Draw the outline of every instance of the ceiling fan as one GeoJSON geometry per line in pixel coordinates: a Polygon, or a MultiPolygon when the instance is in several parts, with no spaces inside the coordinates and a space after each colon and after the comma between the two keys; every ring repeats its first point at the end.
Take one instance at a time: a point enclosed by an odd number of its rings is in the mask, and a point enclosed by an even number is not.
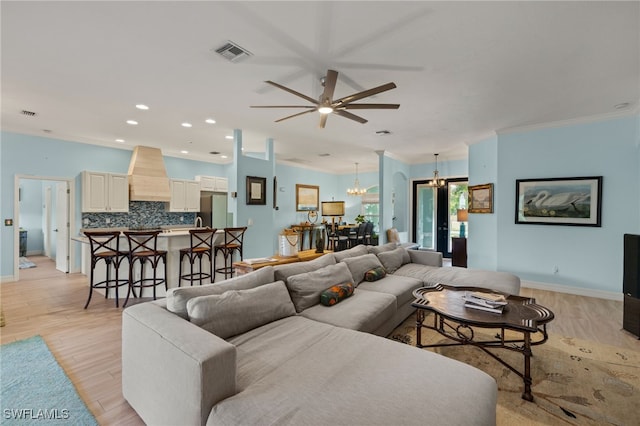
{"type": "Polygon", "coordinates": [[[308,110],[276,120],[275,122],[279,122],[305,114],[316,111],[321,113],[319,127],[324,128],[329,114],[332,113],[358,122],[364,124],[367,120],[346,110],[381,109],[398,109],[400,105],[396,104],[364,103],[352,103],[354,102],[373,95],[396,88],[396,86],[393,82],[337,99],[333,101],[333,96],[335,88],[337,82],[338,72],[334,70],[328,70],[326,76],[321,80],[324,86],[324,90],[319,99],[317,100],[272,81],[264,81],[267,83],[304,99],[314,105],[309,105],[251,106],[251,108],[303,108],[308,110]]]}

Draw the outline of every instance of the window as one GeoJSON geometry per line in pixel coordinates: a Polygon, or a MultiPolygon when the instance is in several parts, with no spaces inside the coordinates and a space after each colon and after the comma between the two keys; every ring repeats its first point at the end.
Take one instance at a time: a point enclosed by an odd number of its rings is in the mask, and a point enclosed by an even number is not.
{"type": "Polygon", "coordinates": [[[365,220],[373,222],[374,226],[374,232],[379,233],[379,186],[375,186],[367,189],[367,193],[362,196],[361,206],[361,213],[365,218],[365,220]]]}

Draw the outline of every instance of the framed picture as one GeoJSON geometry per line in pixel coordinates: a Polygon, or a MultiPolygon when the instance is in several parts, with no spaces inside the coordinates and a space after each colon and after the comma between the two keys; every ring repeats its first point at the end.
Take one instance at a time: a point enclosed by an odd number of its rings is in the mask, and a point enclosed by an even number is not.
{"type": "Polygon", "coordinates": [[[493,213],[493,183],[472,186],[468,186],[469,198],[468,213],[493,213]]]}
{"type": "Polygon", "coordinates": [[[516,211],[515,220],[517,224],[539,224],[587,226],[601,227],[601,216],[602,176],[595,177],[578,177],[516,180],[516,211]]]}
{"type": "Polygon", "coordinates": [[[296,211],[317,211],[319,208],[319,186],[310,185],[296,184],[296,211]]]}
{"type": "Polygon", "coordinates": [[[259,177],[247,176],[246,179],[246,205],[266,205],[266,178],[259,177]]]}

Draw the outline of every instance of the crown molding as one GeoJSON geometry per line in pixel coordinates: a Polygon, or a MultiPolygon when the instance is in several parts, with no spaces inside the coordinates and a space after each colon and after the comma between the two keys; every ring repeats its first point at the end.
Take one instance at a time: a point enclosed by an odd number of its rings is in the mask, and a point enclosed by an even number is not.
{"type": "Polygon", "coordinates": [[[637,102],[635,107],[627,110],[581,117],[570,119],[543,123],[539,123],[528,125],[510,127],[496,130],[496,135],[503,135],[515,133],[522,133],[545,129],[571,126],[576,125],[593,123],[602,121],[606,121],[619,118],[631,117],[640,114],[640,109],[637,102]]]}

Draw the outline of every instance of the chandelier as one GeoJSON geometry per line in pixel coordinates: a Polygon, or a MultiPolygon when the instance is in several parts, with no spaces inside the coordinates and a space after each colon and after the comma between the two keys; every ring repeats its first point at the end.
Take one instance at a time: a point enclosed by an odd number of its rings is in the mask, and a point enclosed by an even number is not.
{"type": "Polygon", "coordinates": [[[444,179],[440,179],[437,164],[438,154],[434,154],[435,158],[435,167],[434,176],[432,180],[428,183],[429,186],[434,187],[441,188],[439,187],[444,187],[446,183],[444,179]]]}
{"type": "Polygon", "coordinates": [[[368,191],[364,188],[360,188],[360,185],[358,177],[358,164],[356,161],[355,165],[356,169],[356,176],[353,188],[348,188],[347,190],[347,194],[351,196],[361,196],[363,195],[368,191]]]}

